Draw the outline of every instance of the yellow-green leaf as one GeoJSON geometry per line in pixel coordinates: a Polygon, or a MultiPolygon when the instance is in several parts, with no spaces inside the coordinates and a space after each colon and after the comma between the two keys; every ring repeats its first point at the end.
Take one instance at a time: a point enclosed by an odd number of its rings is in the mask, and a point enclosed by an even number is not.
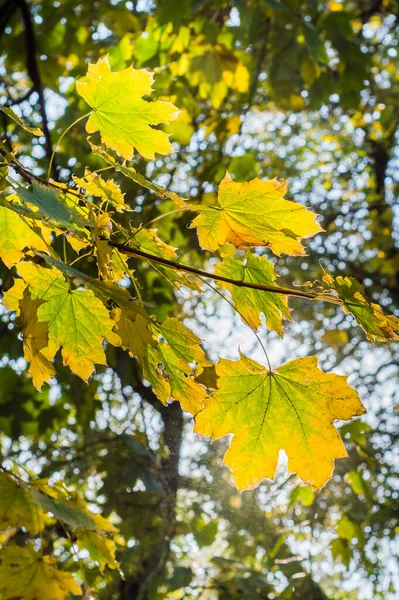
{"type": "Polygon", "coordinates": [[[112,343],[117,340],[117,336],[112,332],[113,322],[110,317],[108,311],[91,290],[75,290],[71,291],[62,274],[56,269],[47,269],[33,263],[24,262],[19,265],[19,273],[28,285],[33,300],[38,299],[44,302],[37,308],[37,322],[48,322],[48,345],[40,351],[48,360],[52,360],[58,350],[62,347],[62,356],[65,364],[77,375],[86,381],[94,370],[94,363],[106,365],[105,353],[102,346],[104,337],[112,343]]]}
{"type": "Polygon", "coordinates": [[[255,488],[265,477],[274,478],[280,450],[284,450],[288,457],[288,468],[290,472],[296,472],[303,481],[319,489],[327,482],[332,473],[335,459],[347,456],[343,443],[333,423],[335,419],[348,420],[365,412],[356,391],[347,384],[346,377],[323,373],[317,366],[317,357],[309,357],[292,361],[272,372],[242,354],[240,361],[221,359],[216,368],[218,376],[218,390],[205,401],[205,407],[196,417],[195,432],[217,439],[229,434],[234,435],[231,445],[224,458],[224,463],[231,468],[236,485],[239,490],[255,488]]]}
{"type": "Polygon", "coordinates": [[[85,189],[87,193],[91,196],[99,197],[103,200],[107,200],[115,207],[118,212],[122,212],[130,208],[124,203],[124,195],[121,191],[120,187],[112,180],[114,179],[105,180],[99,175],[86,170],[83,178],[73,177],[76,184],[81,188],[85,189]]]}
{"type": "Polygon", "coordinates": [[[201,247],[213,251],[227,242],[234,244],[238,248],[253,246],[268,246],[275,254],[304,255],[305,252],[300,240],[311,237],[322,230],[316,219],[316,215],[301,205],[282,198],[287,193],[287,184],[284,179],[280,182],[276,179],[265,181],[256,178],[249,182],[234,183],[228,172],[219,187],[217,205],[209,206],[197,205],[190,207],[200,213],[191,224],[197,231],[201,247]]]}
{"type": "Polygon", "coordinates": [[[77,542],[79,549],[84,549],[88,551],[91,559],[98,562],[101,570],[104,570],[107,565],[111,569],[118,569],[119,565],[115,558],[116,549],[115,544],[112,540],[91,531],[77,530],[77,542]]]}
{"type": "MultiPolygon", "coordinates": [[[[36,535],[43,529],[44,523],[44,517],[43,510],[32,501],[28,487],[11,476],[5,473],[0,473],[0,531],[4,531],[9,527],[25,528],[31,535],[36,535]]],[[[2,581],[0,577],[0,590],[2,581]]]]}
{"type": "MultiPolygon", "coordinates": [[[[283,335],[282,318],[290,319],[290,313],[287,296],[238,286],[218,281],[218,285],[230,291],[236,308],[244,320],[256,331],[261,325],[260,315],[264,314],[267,326],[276,331],[281,336],[283,335]]],[[[249,254],[245,262],[229,256],[224,256],[222,262],[216,265],[215,272],[219,275],[246,282],[274,285],[276,277],[273,264],[264,257],[260,257],[249,254]]]]}
{"type": "Polygon", "coordinates": [[[134,148],[144,157],[150,159],[154,158],[155,153],[168,154],[173,150],[166,133],[152,126],[162,123],[167,124],[178,116],[178,109],[170,103],[159,100],[152,102],[143,100],[142,96],[150,94],[152,90],[153,76],[150,72],[143,70],[136,70],[132,67],[116,72],[111,72],[108,57],[103,57],[94,64],[90,64],[85,79],[77,82],[77,91],[93,109],[86,125],[87,132],[92,133],[100,130],[102,142],[126,159],[132,159],[134,148]]]}
{"type": "Polygon", "coordinates": [[[47,252],[46,244],[42,240],[27,224],[17,213],[10,209],[0,206],[0,257],[9,269],[23,258],[24,254],[23,250],[26,248],[33,248],[47,252]]]}
{"type": "Polygon", "coordinates": [[[170,318],[160,325],[153,325],[152,329],[155,335],[159,338],[159,342],[155,348],[147,348],[146,359],[144,365],[144,374],[153,387],[154,391],[161,401],[166,404],[169,398],[179,401],[184,410],[194,415],[203,407],[203,402],[207,394],[206,388],[195,380],[195,375],[201,373],[204,367],[212,364],[206,359],[203,351],[199,345],[200,341],[195,334],[176,318],[170,318]]]}
{"type": "Polygon", "coordinates": [[[44,556],[34,551],[31,545],[22,547],[13,545],[7,547],[0,552],[0,588],[3,592],[2,600],[70,600],[70,594],[79,595],[83,592],[71,573],[59,570],[55,559],[49,556],[44,556]]]}
{"type": "Polygon", "coordinates": [[[25,291],[25,295],[19,304],[19,317],[23,327],[21,332],[23,343],[24,356],[29,365],[29,370],[34,385],[39,391],[44,383],[49,383],[51,378],[55,376],[56,374],[53,364],[40,352],[47,347],[49,339],[48,322],[38,322],[37,311],[43,301],[38,299],[32,300],[29,291],[25,291]]]}
{"type": "Polygon", "coordinates": [[[364,330],[368,339],[373,342],[378,341],[386,341],[390,339],[399,340],[399,319],[393,315],[385,315],[379,305],[371,302],[366,298],[364,287],[355,278],[338,276],[334,278],[326,272],[323,275],[323,281],[331,288],[335,290],[342,301],[345,312],[354,316],[357,322],[364,330]]]}
{"type": "Polygon", "coordinates": [[[50,487],[45,480],[33,480],[31,483],[31,497],[38,506],[46,512],[52,513],[54,517],[74,529],[82,529],[96,532],[100,534],[115,532],[116,528],[107,520],[100,515],[91,511],[82,497],[76,493],[69,493],[58,487],[50,487]]]}
{"type": "Polygon", "coordinates": [[[43,136],[43,133],[41,129],[37,127],[32,127],[26,124],[25,121],[20,118],[11,108],[1,107],[0,110],[3,112],[23,129],[33,135],[38,136],[43,136]]]}

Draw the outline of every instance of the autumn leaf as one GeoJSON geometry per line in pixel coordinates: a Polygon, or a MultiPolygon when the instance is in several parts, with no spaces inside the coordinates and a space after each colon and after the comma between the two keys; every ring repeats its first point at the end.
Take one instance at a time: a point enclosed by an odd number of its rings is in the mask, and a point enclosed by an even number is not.
{"type": "Polygon", "coordinates": [[[43,134],[42,130],[37,127],[31,127],[14,112],[11,108],[2,106],[0,110],[4,113],[10,118],[20,127],[29,133],[36,136],[42,136],[43,134]]]}
{"type": "Polygon", "coordinates": [[[124,195],[121,191],[120,187],[112,180],[114,179],[105,180],[99,175],[86,170],[83,178],[79,178],[75,176],[73,178],[76,184],[82,189],[86,190],[88,195],[100,198],[103,200],[108,200],[117,211],[118,212],[122,212],[125,210],[129,210],[129,206],[126,205],[124,201],[124,195]]]}
{"type": "Polygon", "coordinates": [[[3,592],[2,600],[55,600],[70,600],[70,594],[80,595],[82,590],[70,573],[58,569],[55,559],[49,556],[45,556],[34,551],[32,545],[22,546],[11,545],[0,551],[0,588],[3,592]]]}
{"type": "Polygon", "coordinates": [[[265,478],[274,478],[280,450],[284,450],[288,458],[288,468],[290,472],[296,472],[303,481],[320,490],[332,474],[335,459],[347,456],[343,443],[333,423],[336,419],[347,420],[366,413],[356,391],[347,384],[346,377],[323,373],[317,366],[317,357],[310,357],[294,360],[272,372],[242,354],[239,361],[221,359],[216,368],[218,376],[218,390],[205,401],[205,407],[196,417],[195,432],[217,439],[233,433],[233,440],[224,458],[224,464],[231,468],[237,488],[241,491],[254,488],[265,478]]]}
{"type": "Polygon", "coordinates": [[[46,269],[36,264],[24,262],[19,265],[19,272],[27,284],[33,300],[38,299],[42,301],[37,310],[37,322],[48,322],[48,346],[40,350],[43,356],[49,360],[53,359],[59,348],[62,348],[62,356],[65,364],[77,375],[86,381],[94,370],[94,364],[106,364],[105,354],[102,345],[104,337],[113,343],[118,339],[112,331],[113,323],[106,308],[101,301],[97,299],[91,290],[75,290],[71,291],[62,274],[56,269],[46,269]]]}
{"type": "MultiPolygon", "coordinates": [[[[287,296],[248,288],[235,286],[219,281],[218,285],[230,291],[235,307],[245,322],[257,331],[261,324],[260,315],[264,314],[267,327],[274,330],[281,336],[283,335],[282,318],[290,319],[290,313],[287,296]]],[[[235,280],[261,284],[274,285],[276,277],[273,264],[264,257],[260,257],[248,254],[245,263],[241,260],[225,255],[222,262],[217,264],[215,268],[215,273],[235,280]]]]}
{"type": "Polygon", "coordinates": [[[159,100],[151,102],[142,99],[142,96],[150,94],[152,90],[153,74],[144,70],[136,70],[132,67],[112,73],[107,55],[94,64],[89,64],[88,72],[84,80],[77,81],[76,86],[78,92],[93,109],[87,122],[85,130],[89,133],[100,131],[102,142],[126,159],[132,159],[134,148],[143,156],[148,159],[153,159],[156,153],[169,155],[173,150],[166,133],[151,126],[161,123],[167,124],[177,117],[179,111],[173,104],[159,100]]]}
{"type": "Polygon", "coordinates": [[[249,182],[235,183],[227,172],[225,177],[220,184],[218,194],[218,204],[213,206],[192,205],[191,209],[200,213],[189,226],[196,229],[201,247],[213,251],[228,242],[239,248],[250,246],[267,246],[276,254],[305,255],[300,239],[312,237],[322,229],[316,220],[316,215],[301,205],[282,198],[287,193],[287,184],[284,179],[280,182],[276,179],[265,181],[256,178],[249,182]]]}
{"type": "Polygon", "coordinates": [[[203,371],[204,367],[211,365],[200,346],[198,337],[181,322],[176,318],[168,318],[164,323],[151,326],[154,335],[159,338],[156,347],[147,347],[144,365],[144,374],[153,387],[155,393],[165,405],[169,398],[179,401],[184,410],[194,415],[203,407],[203,401],[207,394],[204,386],[195,381],[195,376],[203,371]]]}
{"type": "Polygon", "coordinates": [[[31,374],[33,383],[36,389],[40,390],[43,384],[50,381],[56,374],[53,364],[40,352],[47,347],[49,339],[48,322],[38,322],[37,311],[43,301],[38,299],[32,300],[29,291],[25,291],[25,295],[19,303],[19,317],[22,324],[22,329],[21,334],[23,341],[24,356],[29,364],[29,373],[31,374]]]}
{"type": "Polygon", "coordinates": [[[100,515],[89,510],[85,501],[79,494],[75,493],[69,494],[65,491],[56,487],[50,487],[45,480],[32,480],[30,493],[33,500],[40,509],[53,515],[55,519],[59,520],[73,529],[82,529],[102,534],[115,532],[116,528],[107,520],[100,515]]]}
{"type": "MultiPolygon", "coordinates": [[[[43,510],[34,503],[30,495],[29,488],[11,476],[5,473],[0,473],[0,531],[4,531],[9,527],[25,528],[30,534],[35,535],[42,531],[44,524],[44,515],[43,510]]],[[[0,578],[0,589],[2,583],[0,578]]]]}
{"type": "Polygon", "coordinates": [[[20,187],[17,192],[17,194],[22,203],[31,211],[33,211],[33,215],[49,221],[57,226],[70,228],[72,230],[81,228],[84,224],[84,220],[82,216],[71,203],[67,201],[65,194],[62,194],[52,187],[33,182],[31,189],[20,187]]]}
{"type": "Polygon", "coordinates": [[[334,289],[343,303],[343,307],[346,313],[354,316],[357,322],[364,330],[368,339],[373,342],[378,341],[386,341],[390,339],[399,340],[399,319],[393,315],[385,315],[379,305],[371,302],[367,299],[364,288],[356,279],[349,277],[338,276],[334,278],[326,272],[323,273],[323,281],[330,289],[334,289]]]}
{"type": "Polygon", "coordinates": [[[114,541],[91,531],[77,530],[77,542],[79,549],[84,549],[88,551],[92,560],[97,561],[102,571],[103,571],[107,565],[110,569],[118,569],[119,565],[115,558],[116,547],[114,541]]]}
{"type": "Polygon", "coordinates": [[[136,356],[140,361],[144,361],[147,345],[155,345],[155,341],[149,329],[150,322],[150,317],[142,306],[136,301],[129,302],[121,304],[122,310],[116,306],[111,312],[112,317],[114,318],[115,324],[114,330],[120,340],[120,346],[128,351],[131,356],[136,356]]]}
{"type": "Polygon", "coordinates": [[[17,213],[10,209],[0,206],[0,257],[9,269],[23,258],[24,254],[23,250],[26,248],[34,248],[46,252],[47,248],[44,242],[28,225],[17,213]]]}

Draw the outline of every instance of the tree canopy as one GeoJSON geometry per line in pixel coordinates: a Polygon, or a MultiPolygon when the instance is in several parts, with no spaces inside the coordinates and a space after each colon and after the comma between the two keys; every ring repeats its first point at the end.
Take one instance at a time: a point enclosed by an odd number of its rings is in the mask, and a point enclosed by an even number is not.
{"type": "Polygon", "coordinates": [[[2,133],[0,147],[0,277],[2,288],[0,355],[0,599],[25,600],[78,598],[116,600],[278,598],[282,600],[393,600],[399,592],[399,575],[395,558],[398,528],[397,454],[398,418],[399,260],[398,245],[399,5],[397,0],[215,0],[108,0],[101,2],[2,0],[0,15],[0,72],[2,133]]]}

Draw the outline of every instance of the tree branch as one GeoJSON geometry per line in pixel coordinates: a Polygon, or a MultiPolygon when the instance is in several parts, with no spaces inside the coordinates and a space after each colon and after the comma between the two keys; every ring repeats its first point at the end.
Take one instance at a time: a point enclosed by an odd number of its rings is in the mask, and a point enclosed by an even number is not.
{"type": "Polygon", "coordinates": [[[137,249],[131,248],[124,244],[114,242],[106,238],[101,238],[121,253],[132,257],[145,259],[151,262],[155,262],[170,268],[198,276],[228,283],[238,287],[242,287],[252,289],[279,294],[300,297],[312,300],[317,300],[326,301],[338,305],[342,304],[339,298],[331,296],[324,296],[315,292],[305,292],[289,288],[265,284],[248,282],[241,280],[237,280],[205,271],[157,256],[151,254],[137,249]]]}
{"type": "MultiPolygon", "coordinates": [[[[34,90],[38,95],[39,110],[42,121],[42,128],[45,139],[45,146],[46,154],[49,160],[52,155],[53,150],[50,129],[49,131],[48,121],[45,104],[44,92],[39,69],[37,62],[37,49],[36,40],[33,23],[29,7],[26,0],[14,0],[20,10],[25,29],[26,49],[26,65],[28,74],[32,81],[34,90]]],[[[56,166],[53,163],[53,177],[57,180],[58,178],[56,166]]]]}

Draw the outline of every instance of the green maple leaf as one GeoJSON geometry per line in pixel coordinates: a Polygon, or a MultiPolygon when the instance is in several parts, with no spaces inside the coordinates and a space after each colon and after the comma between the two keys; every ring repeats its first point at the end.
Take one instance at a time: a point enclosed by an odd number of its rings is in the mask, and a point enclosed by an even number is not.
{"type": "Polygon", "coordinates": [[[38,299],[42,301],[37,310],[37,322],[48,322],[48,346],[39,350],[47,360],[52,360],[60,347],[64,363],[77,375],[87,381],[94,369],[94,363],[106,365],[105,354],[102,345],[104,337],[112,343],[118,342],[118,337],[111,331],[114,324],[102,302],[96,298],[92,290],[75,290],[71,291],[62,274],[56,269],[46,269],[35,264],[24,262],[19,265],[19,272],[29,287],[30,294],[33,300],[38,299]]]}
{"type": "Polygon", "coordinates": [[[49,221],[59,226],[74,229],[85,224],[82,215],[72,206],[67,202],[66,198],[52,187],[33,182],[31,190],[23,187],[18,188],[17,195],[26,207],[33,212],[33,215],[49,221]]]}
{"type": "Polygon", "coordinates": [[[11,545],[0,551],[0,588],[3,592],[2,600],[55,600],[70,600],[70,594],[80,595],[82,590],[71,574],[57,568],[55,559],[49,556],[43,556],[33,550],[32,546],[21,547],[11,545]]]}
{"type": "MultiPolygon", "coordinates": [[[[283,335],[282,318],[290,319],[287,296],[238,286],[218,281],[218,285],[230,291],[236,308],[245,322],[255,330],[259,328],[261,324],[260,316],[263,312],[268,327],[275,330],[281,336],[283,335]]],[[[214,271],[219,275],[246,282],[273,285],[276,277],[273,264],[263,257],[259,257],[249,254],[245,262],[229,256],[223,256],[223,262],[217,264],[214,271]]]]}
{"type": "Polygon", "coordinates": [[[217,391],[205,401],[205,407],[196,417],[195,432],[218,439],[228,434],[234,435],[231,445],[224,458],[224,464],[231,468],[238,490],[252,489],[266,477],[274,477],[280,450],[284,450],[288,457],[288,468],[290,472],[296,472],[303,481],[319,489],[327,482],[332,473],[335,459],[347,456],[343,443],[333,423],[335,419],[349,420],[366,412],[356,391],[347,384],[346,377],[323,373],[317,366],[316,356],[294,360],[272,372],[242,354],[240,361],[221,360],[215,367],[219,377],[217,391]]]}
{"type": "Polygon", "coordinates": [[[161,123],[168,123],[177,117],[179,111],[173,104],[159,100],[150,103],[141,97],[152,92],[153,75],[149,72],[144,70],[136,70],[132,67],[113,73],[110,68],[108,57],[100,58],[97,63],[89,65],[88,72],[84,80],[77,81],[77,91],[93,109],[86,125],[87,132],[92,133],[96,131],[100,131],[103,143],[114,150],[120,155],[127,159],[131,159],[135,148],[144,158],[153,159],[156,153],[169,155],[173,150],[166,133],[151,126],[161,123]]]}
{"type": "Polygon", "coordinates": [[[114,526],[100,515],[89,510],[83,498],[76,493],[70,494],[60,487],[50,487],[45,480],[32,480],[30,494],[33,500],[44,512],[53,514],[54,518],[67,524],[74,529],[78,528],[102,534],[117,531],[114,526]]]}

